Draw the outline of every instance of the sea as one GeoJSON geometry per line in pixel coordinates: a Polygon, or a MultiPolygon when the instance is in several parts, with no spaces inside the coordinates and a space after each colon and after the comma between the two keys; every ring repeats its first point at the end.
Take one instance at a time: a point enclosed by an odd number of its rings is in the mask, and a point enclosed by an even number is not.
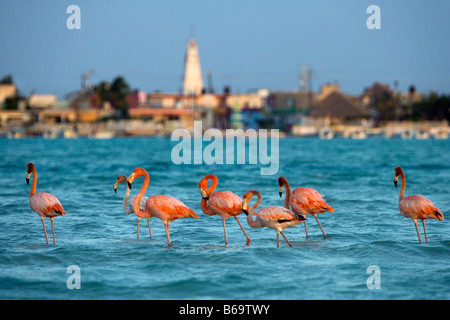
{"type": "MultiPolygon", "coordinates": [[[[42,138],[0,139],[0,202],[0,300],[11,300],[255,300],[446,300],[450,298],[450,226],[449,222],[450,140],[428,139],[424,140],[375,138],[359,139],[280,138],[277,155],[278,170],[272,175],[261,175],[261,168],[269,166],[258,159],[257,163],[187,163],[175,164],[172,152],[180,142],[166,137],[123,137],[108,139],[46,139],[42,138]],[[234,218],[226,220],[228,245],[225,245],[221,217],[204,215],[200,207],[201,195],[197,184],[206,174],[214,174],[220,179],[216,191],[231,191],[241,197],[247,190],[258,190],[262,195],[261,208],[267,206],[282,206],[284,198],[279,196],[278,178],[284,175],[292,188],[309,187],[316,189],[335,210],[317,215],[326,235],[325,239],[314,217],[307,216],[308,238],[303,223],[284,231],[291,244],[291,248],[280,236],[280,248],[276,244],[276,231],[266,228],[254,229],[249,226],[244,214],[237,216],[251,239],[250,246],[234,218]],[[126,190],[125,182],[114,193],[113,184],[119,174],[129,175],[137,166],[148,170],[150,183],[145,195],[162,194],[176,197],[197,213],[200,219],[178,219],[170,224],[172,247],[168,248],[166,235],[162,220],[150,218],[153,239],[149,237],[147,221],[141,218],[139,239],[137,239],[137,216],[124,214],[122,203],[126,190]],[[424,237],[422,223],[418,223],[422,240],[419,244],[413,221],[400,215],[398,208],[399,189],[394,186],[393,179],[395,166],[402,166],[406,176],[406,195],[420,194],[431,200],[445,215],[444,221],[426,220],[428,243],[424,237]],[[37,192],[50,192],[59,199],[67,214],[54,219],[56,246],[53,242],[50,220],[45,219],[50,244],[46,245],[41,219],[29,206],[30,185],[26,183],[26,164],[33,162],[37,170],[37,192]]],[[[143,182],[142,177],[134,181],[131,195],[136,195],[143,182]]],[[[206,149],[210,141],[203,140],[201,148],[206,149]]]]}

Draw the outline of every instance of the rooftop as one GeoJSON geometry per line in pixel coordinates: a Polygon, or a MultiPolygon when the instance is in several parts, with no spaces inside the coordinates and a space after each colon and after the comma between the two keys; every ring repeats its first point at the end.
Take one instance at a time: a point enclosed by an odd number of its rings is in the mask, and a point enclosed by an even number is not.
{"type": "Polygon", "coordinates": [[[309,116],[314,117],[330,117],[349,118],[353,118],[362,117],[366,115],[364,110],[357,104],[351,100],[351,99],[339,92],[332,92],[325,98],[313,106],[309,112],[309,116]]]}

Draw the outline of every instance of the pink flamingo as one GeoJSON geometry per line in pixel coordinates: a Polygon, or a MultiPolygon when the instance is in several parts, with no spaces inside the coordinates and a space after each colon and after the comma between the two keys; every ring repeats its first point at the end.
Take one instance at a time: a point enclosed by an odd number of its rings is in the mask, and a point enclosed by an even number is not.
{"type": "Polygon", "coordinates": [[[417,219],[420,219],[422,221],[426,242],[428,242],[427,237],[424,220],[429,218],[434,219],[441,221],[445,218],[444,217],[440,210],[428,199],[420,195],[413,195],[404,197],[405,189],[406,182],[404,173],[401,167],[397,166],[395,169],[394,184],[396,188],[399,175],[401,178],[401,189],[399,195],[399,210],[401,215],[408,218],[411,218],[414,222],[419,241],[421,244],[421,240],[417,224],[417,219]]]}
{"type": "Polygon", "coordinates": [[[189,208],[182,202],[176,198],[164,195],[154,195],[149,197],[146,202],[144,212],[139,207],[139,203],[149,184],[149,176],[145,169],[141,168],[135,168],[127,180],[128,187],[131,189],[132,183],[138,177],[144,176],[144,182],[134,202],[134,211],[137,216],[143,218],[157,217],[163,221],[165,228],[169,247],[173,246],[170,240],[169,224],[174,220],[181,218],[194,218],[199,219],[195,212],[189,208]]]}
{"type": "Polygon", "coordinates": [[[30,175],[33,174],[33,178],[32,185],[29,197],[29,201],[31,210],[37,213],[41,217],[45,235],[46,243],[49,244],[45,225],[44,218],[50,218],[51,222],[54,244],[56,244],[55,237],[53,219],[54,217],[66,215],[65,211],[60,202],[56,197],[51,194],[47,193],[41,192],[36,193],[36,189],[37,179],[36,169],[33,163],[27,163],[27,172],[26,181],[28,185],[29,183],[30,175]]]}
{"type": "MultiPolygon", "coordinates": [[[[129,215],[134,213],[134,209],[133,208],[136,197],[135,195],[128,200],[130,192],[131,189],[129,188],[127,183],[127,190],[125,196],[123,200],[123,209],[125,213],[129,215]]],[[[119,175],[113,186],[115,193],[117,193],[117,189],[118,185],[126,181],[127,177],[124,175],[119,175]]],[[[148,197],[144,196],[140,200],[139,205],[140,209],[143,210],[145,209],[145,204],[148,197]]],[[[139,238],[139,233],[140,217],[138,216],[137,235],[138,240],[139,238]]],[[[150,236],[150,238],[152,238],[152,234],[150,226],[149,218],[147,218],[150,236]]]]}
{"type": "Polygon", "coordinates": [[[261,195],[257,190],[252,190],[244,193],[242,208],[247,217],[248,224],[253,228],[259,228],[268,227],[276,230],[277,236],[277,247],[279,247],[279,235],[280,233],[291,248],[292,246],[282,231],[286,228],[294,226],[302,222],[306,221],[306,218],[301,215],[295,213],[288,209],[281,207],[265,207],[260,209],[256,215],[255,221],[252,217],[256,208],[258,207],[262,199],[261,195]],[[249,207],[248,204],[252,199],[253,195],[257,195],[258,199],[253,206],[249,207]]]}
{"type": "MultiPolygon", "coordinates": [[[[297,188],[291,193],[289,184],[285,178],[286,177],[280,177],[278,180],[279,186],[279,190],[280,198],[282,195],[283,186],[287,187],[286,188],[286,196],[284,202],[284,207],[291,210],[296,213],[305,216],[310,214],[314,216],[325,238],[327,237],[316,215],[327,211],[330,212],[334,212],[334,209],[326,203],[323,199],[323,195],[319,194],[315,189],[311,188],[297,188]]],[[[305,227],[306,237],[308,237],[308,234],[306,222],[305,223],[305,227]]]]}
{"type": "Polygon", "coordinates": [[[211,216],[214,215],[218,215],[222,218],[226,246],[228,244],[226,231],[225,220],[230,217],[234,217],[242,230],[247,240],[246,245],[249,245],[250,239],[238,219],[237,216],[243,212],[242,207],[242,202],[239,196],[229,191],[215,192],[213,193],[218,184],[218,180],[216,176],[212,174],[210,174],[203,177],[199,183],[199,188],[201,191],[202,198],[201,203],[201,208],[204,213],[211,216]],[[212,185],[207,189],[209,179],[212,180],[212,185]],[[209,206],[207,205],[209,200],[209,206]]]}

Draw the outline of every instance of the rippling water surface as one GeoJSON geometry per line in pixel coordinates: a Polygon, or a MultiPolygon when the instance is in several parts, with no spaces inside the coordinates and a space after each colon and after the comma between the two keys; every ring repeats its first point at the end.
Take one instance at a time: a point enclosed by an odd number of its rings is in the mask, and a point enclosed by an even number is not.
{"type": "MultiPolygon", "coordinates": [[[[330,140],[286,138],[280,140],[279,172],[272,176],[260,176],[260,165],[173,165],[170,152],[176,143],[164,138],[117,138],[108,140],[80,139],[68,140],[22,139],[16,140],[0,139],[1,152],[0,227],[0,299],[450,299],[450,229],[448,221],[450,166],[450,140],[402,140],[398,139],[330,140]],[[276,232],[270,229],[251,229],[242,214],[239,219],[252,240],[250,246],[245,246],[245,238],[235,220],[227,219],[228,246],[224,245],[222,222],[218,216],[206,216],[200,209],[199,179],[210,172],[219,177],[218,190],[230,190],[241,196],[250,189],[258,189],[264,197],[261,206],[282,205],[283,199],[279,199],[277,180],[280,175],[285,176],[292,187],[308,186],[317,189],[336,212],[317,215],[328,237],[324,239],[314,217],[308,217],[308,239],[302,224],[284,231],[294,247],[290,247],[280,238],[280,248],[276,248],[276,232]],[[122,202],[126,187],[122,184],[115,195],[112,186],[118,174],[129,174],[137,166],[148,169],[151,183],[145,195],[165,194],[177,197],[197,213],[201,219],[183,219],[171,223],[172,248],[168,249],[163,224],[157,218],[150,219],[154,239],[149,239],[146,221],[141,221],[140,240],[136,239],[137,217],[123,213],[122,202]],[[434,202],[447,218],[443,221],[428,220],[426,224],[429,242],[419,244],[413,222],[398,213],[398,191],[392,181],[396,165],[403,166],[407,180],[406,194],[422,194],[434,202]],[[50,192],[59,198],[68,215],[54,219],[57,245],[46,245],[40,217],[30,210],[28,199],[30,187],[25,182],[27,162],[35,162],[38,178],[37,191],[50,192]],[[67,280],[72,274],[66,270],[71,264],[80,267],[81,289],[68,289],[67,280]],[[379,266],[381,288],[369,290],[366,282],[371,275],[366,269],[371,265],[379,266]]],[[[133,184],[132,194],[136,194],[142,177],[133,184]]],[[[52,244],[50,220],[46,218],[47,231],[52,244]]]]}

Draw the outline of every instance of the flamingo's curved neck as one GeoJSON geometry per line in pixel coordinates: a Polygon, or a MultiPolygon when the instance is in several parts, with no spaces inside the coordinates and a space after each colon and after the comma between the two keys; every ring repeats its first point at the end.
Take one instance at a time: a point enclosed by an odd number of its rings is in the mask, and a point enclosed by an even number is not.
{"type": "Polygon", "coordinates": [[[211,174],[212,175],[207,175],[205,178],[207,181],[211,179],[212,180],[212,184],[206,191],[207,195],[209,196],[214,191],[218,184],[218,180],[216,176],[211,174]]]}
{"type": "Polygon", "coordinates": [[[210,207],[209,208],[208,203],[206,199],[202,198],[201,201],[200,206],[201,204],[201,208],[204,213],[209,215],[210,207]]]}
{"type": "Polygon", "coordinates": [[[127,184],[127,190],[125,196],[123,200],[123,208],[124,212],[129,213],[128,210],[128,200],[131,189],[130,189],[127,184]]]}
{"type": "MultiPolygon", "coordinates": [[[[255,204],[254,204],[248,209],[247,220],[248,224],[253,228],[262,228],[263,226],[255,220],[253,220],[253,216],[256,209],[258,207],[262,200],[261,194],[258,191],[257,193],[255,192],[252,196],[252,198],[255,193],[257,195],[258,199],[255,204]]],[[[251,200],[250,198],[249,202],[251,200]]]]}
{"type": "Polygon", "coordinates": [[[400,172],[401,182],[401,189],[399,195],[399,202],[401,201],[404,196],[405,192],[406,182],[405,176],[403,172],[403,171],[400,172]]]}
{"type": "Polygon", "coordinates": [[[144,177],[144,181],[139,192],[136,197],[133,208],[135,213],[138,217],[142,216],[144,213],[144,211],[141,211],[139,207],[139,203],[147,188],[149,183],[149,177],[148,173],[144,171],[143,173],[144,177]]]}
{"type": "Polygon", "coordinates": [[[31,197],[35,194],[36,190],[37,180],[37,176],[35,167],[33,165],[32,170],[32,177],[33,175],[32,186],[30,192],[30,197],[31,197]]]}
{"type": "Polygon", "coordinates": [[[284,202],[284,206],[285,208],[290,210],[290,200],[291,190],[288,182],[286,181],[288,180],[284,180],[283,183],[286,189],[286,193],[284,202]]]}

